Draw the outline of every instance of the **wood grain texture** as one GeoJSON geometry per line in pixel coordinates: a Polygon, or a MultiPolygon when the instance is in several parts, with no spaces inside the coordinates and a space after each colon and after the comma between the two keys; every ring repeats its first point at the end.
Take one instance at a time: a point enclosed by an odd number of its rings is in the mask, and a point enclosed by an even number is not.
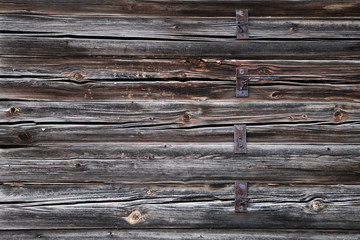
{"type": "Polygon", "coordinates": [[[249,195],[248,214],[234,213],[234,191],[233,184],[211,185],[170,186],[158,185],[125,186],[117,185],[79,185],[73,184],[72,186],[60,185],[31,186],[23,185],[18,186],[4,185],[0,188],[1,193],[7,200],[3,202],[0,211],[0,229],[38,229],[107,228],[211,228],[215,227],[244,229],[253,228],[327,228],[358,229],[359,213],[359,185],[301,186],[278,186],[262,184],[249,184],[249,195]]]}
{"type": "Polygon", "coordinates": [[[0,1],[0,239],[26,238],[93,239],[99,238],[178,239],[208,238],[214,239],[358,239],[360,217],[360,72],[360,0],[275,0],[238,1],[194,0],[86,1],[22,0],[0,1]],[[235,26],[214,27],[211,23],[235,22],[235,9],[249,9],[250,40],[235,40],[235,26]],[[234,181],[249,182],[249,213],[239,214],[234,212],[234,181]],[[248,68],[249,98],[243,99],[235,98],[235,71],[237,67],[248,68]],[[247,154],[234,154],[234,124],[247,124],[247,154]]]}
{"type": "Polygon", "coordinates": [[[35,58],[41,58],[46,61],[52,62],[58,59],[90,58],[94,59],[119,58],[152,58],[156,59],[163,58],[171,59],[176,58],[208,58],[217,57],[253,59],[291,59],[300,60],[323,59],[342,59],[355,60],[360,58],[360,45],[359,41],[351,40],[293,41],[281,41],[247,40],[241,41],[234,39],[230,39],[224,44],[221,42],[185,41],[165,41],[101,39],[41,37],[30,37],[2,34],[0,37],[0,54],[2,63],[6,65],[21,65],[22,59],[26,61],[30,61],[35,58]],[[6,56],[12,56],[21,57],[17,64],[6,58],[6,56]]]}
{"type": "Polygon", "coordinates": [[[136,100],[156,101],[181,100],[209,100],[240,101],[235,98],[235,67],[249,68],[250,87],[249,98],[240,99],[242,101],[302,101],[325,102],[333,101],[342,102],[360,102],[359,95],[360,87],[358,83],[360,65],[359,61],[291,61],[277,60],[261,61],[214,59],[189,60],[173,59],[156,59],[129,60],[119,59],[107,60],[73,59],[69,61],[60,58],[55,62],[48,61],[44,63],[45,59],[25,59],[15,58],[21,61],[21,65],[1,66],[0,71],[0,94],[2,99],[74,101],[113,101],[136,100]]]}
{"type": "Polygon", "coordinates": [[[167,102],[176,101],[187,101],[194,102],[211,101],[216,100],[220,101],[243,102],[307,102],[335,102],[341,105],[347,102],[360,103],[360,85],[356,83],[345,83],[347,81],[338,80],[343,83],[327,83],[327,80],[317,80],[313,83],[300,82],[296,80],[292,81],[291,80],[280,82],[266,80],[270,83],[257,83],[255,81],[250,81],[249,97],[240,100],[235,97],[235,86],[236,84],[234,80],[226,81],[175,80],[167,81],[160,80],[148,81],[141,81],[137,80],[131,81],[104,81],[90,80],[80,84],[69,81],[53,80],[41,78],[36,79],[12,78],[0,81],[0,91],[1,99],[10,102],[4,102],[4,105],[11,107],[10,104],[14,101],[20,100],[29,101],[67,101],[67,102],[76,101],[81,102],[86,101],[90,102],[103,101],[109,102],[134,101],[162,101],[167,102]]]}
{"type": "Polygon", "coordinates": [[[299,1],[289,0],[276,0],[275,2],[271,0],[246,0],[240,2],[236,0],[216,1],[218,0],[194,1],[184,1],[180,0],[172,1],[166,0],[150,1],[144,0],[140,1],[126,0],[121,2],[109,0],[105,1],[93,0],[74,0],[63,2],[52,0],[33,0],[31,3],[25,0],[12,0],[11,2],[2,0],[0,3],[2,7],[0,12],[7,13],[16,13],[57,14],[96,15],[105,14],[147,16],[178,16],[225,17],[232,17],[237,9],[249,9],[250,16],[282,16],[331,17],[354,16],[359,17],[360,7],[360,2],[357,0],[330,0],[326,1],[320,0],[311,1],[303,0],[299,1]]]}
{"type": "MultiPolygon", "coordinates": [[[[0,128],[0,145],[20,145],[24,146],[39,145],[47,143],[66,143],[73,142],[92,143],[97,142],[101,143],[140,142],[188,142],[195,143],[199,142],[216,143],[232,143],[234,139],[234,123],[243,123],[238,120],[233,120],[233,123],[211,126],[213,125],[207,125],[191,127],[178,127],[165,124],[152,125],[151,124],[140,125],[136,123],[127,123],[125,119],[125,123],[114,123],[110,124],[98,123],[93,124],[83,123],[77,124],[73,123],[67,124],[54,124],[46,122],[42,124],[28,123],[24,123],[7,126],[0,128]]],[[[247,141],[250,143],[261,143],[265,144],[269,142],[276,144],[292,143],[303,144],[330,144],[334,143],[343,144],[360,144],[360,125],[356,122],[342,124],[324,123],[300,123],[296,124],[286,123],[252,124],[247,126],[247,141]]]]}
{"type": "Polygon", "coordinates": [[[226,231],[222,230],[208,229],[149,229],[145,230],[131,229],[88,229],[84,230],[8,230],[0,231],[0,233],[3,239],[10,239],[19,238],[23,239],[38,238],[52,238],[64,240],[73,239],[130,239],[152,240],[165,239],[186,240],[201,239],[203,238],[211,240],[225,239],[226,240],[261,240],[265,239],[274,240],[296,239],[303,240],[329,240],[327,239],[341,240],[345,239],[352,240],[357,240],[360,236],[360,232],[355,230],[319,230],[313,229],[309,230],[295,229],[285,230],[281,229],[271,230],[239,230],[227,229],[226,231]]]}
{"type": "MultiPolygon", "coordinates": [[[[0,15],[0,31],[16,34],[35,36],[56,36],[104,38],[116,38],[161,39],[192,40],[227,41],[235,37],[236,26],[217,26],[212,24],[223,24],[235,22],[235,12],[233,18],[206,17],[208,18],[190,17],[145,17],[137,16],[133,17],[127,16],[64,16],[17,14],[5,15],[0,15]]],[[[250,34],[250,39],[304,39],[308,38],[319,39],[356,39],[360,38],[360,18],[258,18],[249,17],[250,34]]]]}
{"type": "Polygon", "coordinates": [[[52,102],[26,101],[14,101],[0,102],[0,123],[7,124],[12,124],[28,122],[37,124],[50,123],[59,124],[64,123],[79,123],[118,124],[124,127],[134,127],[167,125],[166,127],[188,128],[191,127],[205,127],[208,125],[214,125],[235,124],[240,121],[245,124],[300,123],[315,123],[319,124],[332,123],[352,123],[360,121],[360,103],[344,103],[284,102],[244,102],[234,98],[234,101],[170,101],[166,102],[158,101],[135,101],[124,100],[120,102],[52,102]]]}
{"type": "Polygon", "coordinates": [[[63,144],[32,146],[24,148],[0,148],[1,163],[0,168],[0,182],[49,183],[89,183],[93,182],[102,183],[137,183],[141,184],[154,182],[163,183],[173,182],[177,183],[213,181],[220,183],[239,180],[250,182],[302,183],[311,184],[317,183],[328,184],[358,184],[360,171],[360,150],[359,145],[292,145],[288,143],[281,145],[248,143],[248,154],[234,154],[234,148],[233,143],[224,144],[189,143],[150,143],[142,144],[138,142],[109,144],[102,143],[96,144],[84,144],[74,141],[70,144],[63,144]]]}
{"type": "Polygon", "coordinates": [[[7,56],[2,59],[0,70],[0,76],[3,78],[12,78],[13,82],[34,78],[32,79],[55,81],[71,80],[75,83],[85,83],[90,80],[144,80],[148,81],[157,80],[172,80],[176,79],[183,80],[203,79],[210,80],[235,80],[235,67],[241,67],[248,68],[248,75],[253,82],[268,83],[274,81],[295,81],[309,83],[309,82],[330,83],[357,83],[360,76],[358,69],[360,69],[360,61],[356,60],[284,60],[280,59],[272,60],[262,60],[228,59],[223,56],[217,56],[217,58],[203,58],[199,59],[190,57],[186,59],[150,59],[100,58],[94,59],[90,57],[69,59],[60,57],[54,61],[50,61],[45,57],[24,59],[14,56],[7,56]],[[22,65],[15,65],[18,61],[22,65]],[[11,66],[6,65],[10,62],[11,66]]]}

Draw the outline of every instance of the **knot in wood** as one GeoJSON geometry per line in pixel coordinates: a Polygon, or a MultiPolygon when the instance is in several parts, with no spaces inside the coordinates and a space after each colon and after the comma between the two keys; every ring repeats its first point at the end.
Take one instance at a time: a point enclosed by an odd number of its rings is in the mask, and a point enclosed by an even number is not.
{"type": "Polygon", "coordinates": [[[137,211],[132,212],[129,216],[125,218],[126,221],[131,224],[135,224],[139,222],[142,218],[142,216],[140,212],[141,211],[135,210],[137,211]]]}
{"type": "Polygon", "coordinates": [[[314,200],[311,205],[312,209],[316,211],[317,211],[321,210],[324,206],[324,204],[322,200],[316,199],[318,200],[314,200]]]}
{"type": "Polygon", "coordinates": [[[184,113],[186,114],[183,114],[182,119],[184,122],[189,122],[191,118],[191,117],[188,113],[184,113]]]}
{"type": "Polygon", "coordinates": [[[19,139],[25,142],[27,142],[31,140],[32,136],[30,132],[22,132],[18,133],[18,135],[19,139]]]}
{"type": "Polygon", "coordinates": [[[273,72],[274,71],[268,68],[264,67],[258,70],[258,74],[263,75],[271,75],[273,72]]]}
{"type": "Polygon", "coordinates": [[[278,91],[274,91],[271,95],[272,98],[278,99],[280,95],[280,92],[278,91]]]}
{"type": "Polygon", "coordinates": [[[347,117],[346,117],[344,112],[342,110],[338,109],[336,110],[335,111],[333,115],[333,121],[336,122],[343,121],[347,119],[347,117]]]}
{"type": "Polygon", "coordinates": [[[80,163],[76,163],[75,166],[77,168],[81,168],[85,166],[80,163]]]}
{"type": "Polygon", "coordinates": [[[81,81],[85,79],[85,76],[83,74],[79,73],[74,73],[73,78],[73,79],[77,81],[81,81]]]}
{"type": "Polygon", "coordinates": [[[182,28],[178,25],[175,25],[171,28],[175,30],[182,28]]]}
{"type": "Polygon", "coordinates": [[[14,114],[20,111],[20,109],[16,107],[14,107],[14,106],[10,108],[8,112],[11,114],[14,114]]]}

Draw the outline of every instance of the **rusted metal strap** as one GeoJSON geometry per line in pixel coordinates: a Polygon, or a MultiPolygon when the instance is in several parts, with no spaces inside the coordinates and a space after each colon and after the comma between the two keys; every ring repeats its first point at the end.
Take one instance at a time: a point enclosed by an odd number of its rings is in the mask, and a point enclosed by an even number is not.
{"type": "Polygon", "coordinates": [[[245,182],[236,182],[235,185],[235,212],[240,213],[242,213],[247,212],[248,200],[249,202],[248,195],[248,184],[245,182]]]}
{"type": "Polygon", "coordinates": [[[248,77],[243,76],[248,74],[248,69],[246,68],[237,68],[236,71],[236,97],[248,97],[248,86],[249,82],[248,77]]]}
{"type": "Polygon", "coordinates": [[[238,124],[234,125],[234,152],[237,153],[247,153],[246,133],[246,125],[242,124],[238,124]]]}
{"type": "Polygon", "coordinates": [[[236,10],[236,20],[237,24],[242,24],[244,25],[241,25],[237,26],[236,35],[237,35],[237,39],[248,39],[249,37],[249,29],[248,24],[246,24],[244,23],[248,23],[248,10],[246,9],[242,10],[236,10]]]}

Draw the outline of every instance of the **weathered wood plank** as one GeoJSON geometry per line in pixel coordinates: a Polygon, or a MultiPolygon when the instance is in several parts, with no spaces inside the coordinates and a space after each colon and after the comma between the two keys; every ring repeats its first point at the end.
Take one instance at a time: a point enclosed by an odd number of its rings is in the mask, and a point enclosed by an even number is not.
{"type": "MultiPolygon", "coordinates": [[[[235,22],[235,15],[231,18],[225,18],[213,17],[209,18],[159,17],[146,17],[112,16],[108,17],[100,16],[55,16],[19,14],[15,15],[0,15],[0,31],[16,34],[42,36],[78,36],[132,38],[147,39],[205,40],[212,41],[227,41],[231,38],[235,38],[236,26],[216,26],[210,24],[217,23],[224,23],[235,22]]],[[[263,38],[268,39],[284,39],[289,38],[294,39],[317,38],[356,39],[360,38],[360,18],[268,18],[255,18],[249,17],[250,33],[250,39],[259,39],[263,38]]]]}
{"type": "Polygon", "coordinates": [[[168,81],[156,80],[143,81],[135,80],[124,81],[112,80],[108,81],[88,80],[81,84],[74,82],[61,81],[57,79],[53,80],[41,78],[33,79],[15,78],[0,81],[0,98],[3,100],[26,100],[67,101],[86,101],[90,102],[99,101],[166,101],[209,101],[213,100],[251,102],[291,102],[339,102],[351,102],[360,103],[360,85],[355,82],[351,83],[344,80],[335,80],[330,84],[332,77],[327,78],[329,82],[315,78],[313,83],[307,83],[305,79],[309,80],[310,77],[304,77],[304,82],[297,80],[275,81],[277,80],[250,80],[249,97],[240,100],[235,98],[235,81],[193,80],[178,81],[172,80],[168,81]]]}
{"type": "MultiPolygon", "coordinates": [[[[119,123],[96,123],[92,124],[86,123],[78,123],[61,124],[55,123],[28,123],[11,125],[0,128],[0,145],[21,145],[25,146],[34,145],[39,145],[47,143],[58,143],[81,142],[86,143],[99,142],[97,143],[112,142],[187,142],[196,143],[200,142],[217,143],[221,142],[226,143],[230,143],[234,141],[234,124],[242,123],[241,119],[233,119],[232,123],[213,125],[186,126],[178,127],[167,124],[163,124],[151,125],[151,116],[148,117],[149,124],[142,124],[130,122],[126,122],[126,118],[120,118],[119,123]]],[[[251,124],[247,126],[247,141],[250,143],[270,143],[281,144],[285,143],[314,144],[330,144],[334,143],[343,144],[360,144],[360,125],[357,121],[340,124],[316,122],[314,123],[283,123],[251,124]]],[[[134,103],[134,108],[138,105],[134,103]]]]}
{"type": "Polygon", "coordinates": [[[47,61],[46,58],[32,58],[27,60],[16,57],[5,56],[0,67],[0,75],[3,79],[12,77],[11,81],[19,81],[33,78],[40,80],[71,80],[75,82],[82,83],[91,80],[145,80],[149,81],[154,80],[158,81],[179,79],[184,80],[202,79],[213,80],[235,80],[235,67],[241,67],[248,68],[248,75],[252,77],[251,81],[262,84],[269,83],[276,81],[294,81],[307,83],[311,82],[328,83],[357,83],[360,76],[358,69],[360,69],[360,61],[354,60],[251,60],[227,59],[223,57],[217,58],[206,58],[198,59],[194,58],[182,59],[126,59],[120,58],[109,59],[75,58],[71,59],[59,58],[52,62],[47,61]],[[6,65],[7,61],[13,63],[10,67],[6,65]],[[22,65],[15,65],[20,61],[22,65]]]}
{"type": "Polygon", "coordinates": [[[151,125],[167,125],[167,127],[187,127],[228,124],[234,124],[235,121],[239,121],[245,124],[256,123],[300,123],[313,122],[342,123],[360,121],[360,103],[345,103],[341,104],[335,103],[283,102],[274,102],[270,103],[256,102],[244,102],[236,100],[232,102],[216,101],[205,101],[193,102],[185,101],[159,102],[153,101],[139,102],[135,102],[127,100],[116,103],[112,102],[50,102],[28,101],[14,101],[0,102],[0,123],[11,123],[11,124],[24,122],[45,123],[114,123],[128,125],[126,124],[151,125]]]}
{"type": "Polygon", "coordinates": [[[265,59],[295,59],[299,60],[324,59],[348,59],[352,60],[360,58],[360,46],[359,41],[351,40],[295,41],[276,41],[254,40],[239,41],[235,39],[230,39],[225,44],[221,42],[183,41],[162,41],[140,40],[97,39],[38,37],[25,37],[2,34],[0,38],[0,52],[2,64],[7,65],[18,66],[25,62],[31,62],[33,59],[40,58],[51,63],[59,59],[90,58],[94,59],[119,58],[166,58],[170,59],[179,58],[207,58],[218,57],[222,58],[265,59]],[[9,59],[5,56],[18,56],[17,63],[12,59],[9,59]]]}
{"type": "Polygon", "coordinates": [[[325,1],[321,0],[308,1],[304,0],[299,1],[289,0],[259,0],[255,1],[251,0],[239,1],[235,0],[219,1],[215,0],[197,1],[184,1],[180,0],[172,1],[167,0],[149,1],[137,1],[127,0],[119,2],[118,1],[78,0],[65,1],[45,0],[34,0],[30,2],[23,0],[12,0],[11,2],[2,0],[0,3],[2,13],[16,13],[20,12],[46,14],[62,14],[91,15],[108,14],[125,15],[148,16],[156,15],[157,16],[181,16],[232,17],[236,9],[249,9],[251,16],[283,16],[330,17],[359,16],[360,8],[360,2],[357,0],[329,0],[325,1]]]}
{"type": "Polygon", "coordinates": [[[248,143],[248,154],[234,154],[234,147],[232,143],[224,144],[218,144],[190,143],[186,144],[172,143],[147,143],[109,144],[105,143],[95,144],[82,144],[75,140],[68,144],[45,145],[22,148],[0,148],[0,182],[71,183],[87,183],[91,182],[108,183],[137,183],[142,184],[150,182],[178,182],[176,183],[207,181],[215,181],[219,183],[240,180],[252,182],[299,183],[311,184],[316,183],[328,184],[353,183],[358,184],[360,171],[360,150],[359,145],[292,145],[288,143],[283,145],[273,145],[269,143],[263,145],[248,143]]]}
{"type": "Polygon", "coordinates": [[[263,184],[249,184],[249,195],[248,214],[234,213],[234,188],[232,183],[222,185],[171,185],[167,186],[159,185],[126,186],[116,185],[77,185],[68,186],[64,185],[56,186],[49,185],[37,186],[16,186],[2,185],[0,190],[5,199],[0,210],[0,229],[62,229],[85,228],[236,228],[242,229],[255,228],[309,228],[332,229],[358,229],[358,223],[360,219],[360,204],[359,185],[299,186],[274,186],[263,184]]]}
{"type": "Polygon", "coordinates": [[[45,62],[41,60],[28,61],[20,66],[0,66],[0,74],[2,78],[0,85],[0,95],[2,99],[81,101],[88,101],[151,100],[227,100],[235,100],[235,67],[249,67],[250,87],[249,97],[240,101],[320,101],[360,102],[359,95],[360,87],[358,83],[360,65],[360,61],[255,61],[207,59],[197,60],[163,60],[159,59],[155,60],[122,60],[118,59],[108,60],[73,59],[69,61],[59,59],[55,62],[45,62]]]}
{"type": "Polygon", "coordinates": [[[356,230],[318,230],[314,229],[308,230],[297,229],[281,230],[280,229],[274,230],[238,230],[228,229],[224,230],[208,229],[153,229],[149,230],[125,229],[87,229],[85,230],[5,230],[0,232],[3,239],[11,239],[18,238],[22,239],[37,238],[51,238],[64,240],[71,239],[111,239],[130,239],[153,240],[163,239],[186,240],[191,240],[201,238],[212,240],[224,239],[225,240],[261,240],[265,239],[272,240],[290,239],[307,240],[329,240],[327,239],[341,240],[345,239],[352,240],[358,240],[360,236],[360,232],[356,230]]]}

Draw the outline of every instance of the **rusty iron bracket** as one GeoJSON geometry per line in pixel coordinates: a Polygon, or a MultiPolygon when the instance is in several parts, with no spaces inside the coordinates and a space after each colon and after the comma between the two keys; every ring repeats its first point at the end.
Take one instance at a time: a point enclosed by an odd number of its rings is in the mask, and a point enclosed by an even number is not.
{"type": "Polygon", "coordinates": [[[248,184],[245,182],[235,182],[235,212],[239,213],[243,213],[247,212],[248,202],[249,201],[248,194],[248,184]]]}
{"type": "Polygon", "coordinates": [[[236,10],[236,22],[238,25],[236,28],[236,33],[237,39],[247,39],[249,38],[248,15],[248,10],[246,9],[242,10],[236,10]]]}
{"type": "Polygon", "coordinates": [[[234,152],[237,153],[247,153],[246,133],[246,125],[244,124],[238,124],[234,125],[234,152]]]}
{"type": "Polygon", "coordinates": [[[236,68],[236,97],[248,97],[248,86],[249,82],[248,77],[244,77],[246,76],[243,76],[248,74],[248,69],[246,68],[236,68]]]}

